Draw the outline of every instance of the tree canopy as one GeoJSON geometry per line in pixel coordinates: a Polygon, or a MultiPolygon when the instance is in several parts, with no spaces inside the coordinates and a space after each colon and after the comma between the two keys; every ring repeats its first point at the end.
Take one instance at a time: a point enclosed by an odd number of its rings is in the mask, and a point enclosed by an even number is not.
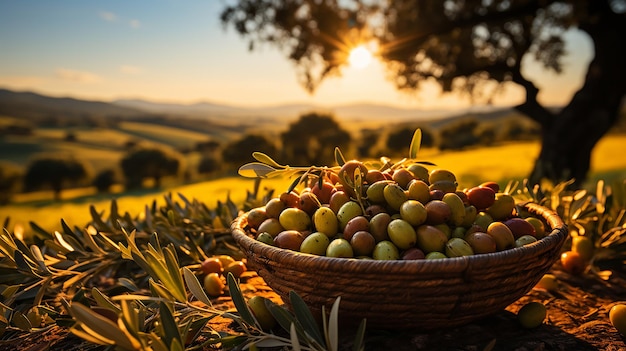
{"type": "Polygon", "coordinates": [[[241,35],[249,39],[251,49],[257,43],[269,43],[282,49],[296,65],[299,79],[308,91],[313,92],[324,78],[339,74],[352,48],[364,43],[377,43],[377,55],[385,62],[395,85],[400,89],[418,90],[425,81],[437,81],[445,92],[467,93],[476,101],[489,101],[504,83],[513,82],[526,90],[526,100],[516,108],[541,125],[542,148],[529,178],[533,184],[545,178],[555,182],[574,178],[579,185],[587,176],[592,148],[617,120],[626,88],[626,52],[623,39],[626,35],[626,0],[568,0],[556,1],[520,0],[399,0],[395,1],[337,0],[239,0],[225,8],[221,14],[222,23],[233,26],[241,35]],[[523,74],[524,57],[531,57],[550,70],[561,74],[566,53],[564,34],[573,27],[585,32],[593,42],[594,56],[590,63],[583,85],[568,104],[558,111],[554,111],[538,102],[539,87],[523,74]]]}
{"type": "Polygon", "coordinates": [[[181,167],[181,157],[169,151],[154,147],[140,147],[130,151],[120,162],[121,168],[126,180],[126,184],[128,188],[140,188],[145,179],[150,179],[154,180],[154,188],[160,187],[162,178],[168,176],[173,176],[177,175],[181,167]]]}
{"type": "Polygon", "coordinates": [[[66,187],[79,184],[79,183],[88,179],[90,171],[86,164],[72,157],[43,156],[32,161],[28,166],[23,179],[25,189],[29,191],[49,188],[53,190],[55,200],[59,200],[61,192],[66,187]]]}
{"type": "Polygon", "coordinates": [[[334,148],[338,147],[344,152],[346,152],[351,142],[351,135],[340,126],[335,120],[332,115],[313,113],[308,113],[303,115],[296,121],[289,126],[288,130],[281,134],[282,145],[283,147],[282,151],[285,162],[295,165],[325,165],[334,164],[335,160],[334,153],[334,148]]]}

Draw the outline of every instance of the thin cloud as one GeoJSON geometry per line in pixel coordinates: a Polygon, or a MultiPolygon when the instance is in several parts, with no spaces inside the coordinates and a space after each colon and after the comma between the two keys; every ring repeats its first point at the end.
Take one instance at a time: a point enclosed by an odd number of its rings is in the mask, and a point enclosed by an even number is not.
{"type": "Polygon", "coordinates": [[[56,70],[56,77],[62,80],[67,81],[82,83],[90,84],[91,83],[96,83],[102,80],[98,75],[90,72],[74,70],[64,68],[60,68],[56,70]]]}
{"type": "Polygon", "coordinates": [[[143,71],[141,67],[130,65],[121,65],[119,68],[120,72],[125,74],[132,75],[136,75],[142,73],[142,71],[143,71]]]}
{"type": "Polygon", "coordinates": [[[99,14],[102,19],[109,22],[113,22],[117,20],[117,15],[114,13],[106,11],[101,11],[100,14],[99,14]]]}
{"type": "Polygon", "coordinates": [[[130,26],[133,28],[139,28],[141,27],[141,23],[140,21],[136,19],[133,19],[129,21],[130,26]]]}
{"type": "Polygon", "coordinates": [[[30,88],[30,87],[44,84],[46,82],[46,78],[38,76],[0,76],[0,86],[11,87],[17,89],[30,88]]]}

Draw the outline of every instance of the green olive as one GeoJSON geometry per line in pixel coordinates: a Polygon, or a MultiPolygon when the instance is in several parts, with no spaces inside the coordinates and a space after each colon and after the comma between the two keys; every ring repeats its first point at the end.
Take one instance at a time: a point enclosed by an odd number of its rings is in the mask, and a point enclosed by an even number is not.
{"type": "Polygon", "coordinates": [[[390,183],[392,184],[387,184],[383,190],[383,193],[385,201],[389,207],[396,211],[399,211],[401,206],[408,198],[406,193],[402,187],[395,183],[390,183]]]}
{"type": "Polygon", "coordinates": [[[408,222],[402,219],[393,219],[388,225],[387,229],[390,240],[400,249],[404,250],[409,248],[415,246],[417,239],[416,231],[408,222]]]}
{"type": "Polygon", "coordinates": [[[270,234],[266,232],[262,232],[258,234],[256,239],[261,242],[269,245],[273,246],[275,245],[274,240],[274,239],[271,234],[270,234]]]}
{"type": "Polygon", "coordinates": [[[328,246],[326,250],[326,256],[331,257],[335,257],[350,258],[354,257],[354,252],[351,245],[348,241],[342,238],[338,238],[331,241],[328,246]]]}
{"type": "Polygon", "coordinates": [[[452,238],[446,243],[445,248],[445,254],[449,257],[453,257],[470,256],[474,254],[473,250],[469,244],[464,240],[460,238],[452,238]]]}
{"type": "Polygon", "coordinates": [[[282,226],[285,230],[294,230],[302,232],[308,229],[311,225],[311,219],[309,215],[304,211],[300,209],[296,208],[287,208],[282,211],[279,217],[279,221],[282,226]]]}
{"type": "Polygon", "coordinates": [[[487,228],[487,233],[493,237],[496,242],[497,251],[501,251],[515,247],[515,239],[511,231],[504,223],[500,222],[492,222],[487,228]]]}
{"type": "Polygon", "coordinates": [[[429,177],[429,182],[431,185],[439,181],[449,181],[456,182],[456,176],[451,171],[443,169],[435,169],[430,172],[429,177]]]}
{"type": "Polygon", "coordinates": [[[535,236],[537,239],[541,239],[545,237],[546,235],[546,231],[544,223],[539,219],[535,217],[528,217],[524,219],[530,223],[532,224],[535,229],[535,236]]]}
{"type": "Polygon", "coordinates": [[[538,302],[530,302],[525,305],[518,311],[517,316],[519,322],[524,328],[529,329],[535,328],[541,325],[546,317],[547,313],[547,309],[542,303],[538,302]]]}
{"type": "Polygon", "coordinates": [[[430,192],[429,185],[425,182],[417,179],[410,182],[408,186],[408,199],[417,200],[423,204],[427,203],[430,199],[430,192]]]}
{"type": "Polygon", "coordinates": [[[316,231],[326,234],[329,237],[331,237],[338,233],[339,229],[339,223],[336,214],[328,207],[319,207],[315,212],[312,218],[314,227],[316,231]]]}
{"type": "Polygon", "coordinates": [[[363,215],[363,211],[359,203],[353,201],[349,201],[342,205],[337,213],[337,218],[339,222],[339,231],[343,232],[347,224],[352,218],[363,215]]]}
{"type": "Polygon", "coordinates": [[[325,233],[319,232],[314,232],[307,236],[302,242],[300,248],[300,252],[305,253],[313,254],[322,256],[326,254],[326,251],[330,241],[329,237],[325,233]]]}
{"type": "Polygon", "coordinates": [[[367,199],[371,203],[385,204],[384,189],[388,184],[393,184],[393,181],[389,180],[381,180],[369,185],[366,191],[367,199]]]}
{"type": "Polygon", "coordinates": [[[403,219],[413,226],[418,226],[422,224],[426,221],[427,217],[427,212],[425,206],[420,202],[416,200],[406,200],[400,207],[400,215],[402,219],[403,219]]]}
{"type": "Polygon", "coordinates": [[[433,226],[429,225],[422,225],[417,228],[416,234],[417,236],[417,246],[422,249],[425,253],[429,253],[434,251],[441,252],[445,251],[445,245],[448,240],[447,235],[437,228],[433,226]]]}
{"type": "Polygon", "coordinates": [[[247,303],[251,311],[259,324],[263,330],[269,330],[273,328],[276,324],[276,320],[271,313],[267,307],[266,302],[267,299],[261,296],[255,295],[249,299],[247,303]]]}
{"type": "Polygon", "coordinates": [[[442,201],[449,205],[451,211],[450,222],[453,226],[460,226],[464,221],[466,213],[465,205],[460,197],[455,193],[450,192],[445,194],[442,199],[442,201]]]}
{"type": "Polygon", "coordinates": [[[523,235],[521,236],[515,240],[515,247],[522,247],[529,244],[536,242],[537,240],[534,236],[530,235],[523,235]]]}
{"type": "Polygon", "coordinates": [[[414,178],[423,181],[427,182],[429,178],[429,172],[427,168],[420,164],[416,163],[415,163],[408,166],[408,170],[413,174],[414,178]]]}
{"type": "Polygon", "coordinates": [[[384,240],[376,244],[376,245],[373,251],[372,256],[375,260],[397,260],[401,257],[398,248],[390,241],[384,240]]]}
{"type": "Polygon", "coordinates": [[[285,229],[280,223],[280,221],[276,218],[269,218],[260,224],[257,231],[258,233],[265,232],[269,234],[273,237],[275,237],[279,233],[285,229]]]}
{"type": "Polygon", "coordinates": [[[509,217],[511,217],[515,208],[515,201],[512,195],[504,193],[496,193],[495,201],[486,211],[491,215],[494,220],[503,220],[509,217]]]}
{"type": "Polygon", "coordinates": [[[448,258],[444,253],[435,251],[428,253],[425,257],[425,259],[444,259],[448,258]]]}

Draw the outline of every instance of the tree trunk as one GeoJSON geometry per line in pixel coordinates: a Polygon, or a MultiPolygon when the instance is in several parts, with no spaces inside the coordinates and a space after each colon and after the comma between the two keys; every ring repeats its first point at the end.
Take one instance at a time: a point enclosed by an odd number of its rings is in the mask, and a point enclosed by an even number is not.
{"type": "Polygon", "coordinates": [[[55,202],[57,202],[61,201],[61,197],[62,187],[60,186],[53,185],[52,189],[53,191],[53,198],[55,202]]]}
{"type": "Polygon", "coordinates": [[[589,66],[583,86],[574,96],[569,104],[550,118],[542,111],[535,109],[536,101],[529,101],[519,108],[541,124],[542,130],[541,136],[542,146],[529,180],[533,184],[537,184],[546,179],[556,183],[574,178],[574,187],[580,187],[587,178],[590,168],[592,149],[617,121],[626,91],[626,55],[623,41],[626,36],[626,27],[621,14],[603,12],[594,22],[582,24],[579,27],[590,35],[594,43],[595,55],[589,66]],[[536,110],[535,117],[532,110],[536,110]]]}

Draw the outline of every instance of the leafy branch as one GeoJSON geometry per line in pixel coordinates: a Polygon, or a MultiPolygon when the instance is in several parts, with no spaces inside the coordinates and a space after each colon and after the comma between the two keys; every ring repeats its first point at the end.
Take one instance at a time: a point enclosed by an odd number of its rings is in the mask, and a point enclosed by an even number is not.
{"type": "MultiPolygon", "coordinates": [[[[198,278],[198,259],[223,251],[234,255],[241,254],[231,242],[231,235],[220,222],[240,212],[229,201],[213,212],[197,201],[189,201],[182,196],[183,206],[167,196],[165,207],[146,206],[143,216],[132,217],[127,212],[120,216],[116,202],[112,201],[110,217],[106,219],[92,207],[92,220],[84,229],[72,228],[62,220],[62,232],[48,233],[32,223],[37,235],[30,243],[5,229],[0,236],[0,272],[3,278],[0,287],[0,336],[6,343],[28,333],[35,333],[55,327],[69,327],[70,332],[88,342],[123,350],[200,350],[207,346],[225,349],[245,346],[266,347],[280,344],[303,350],[326,350],[326,345],[335,345],[336,330],[336,316],[332,317],[322,339],[309,310],[306,315],[299,307],[295,315],[282,306],[272,303],[272,313],[281,323],[276,331],[264,331],[248,308],[238,284],[232,274],[228,276],[228,286],[238,314],[214,308],[198,278]],[[235,332],[225,332],[213,329],[209,322],[217,316],[232,319],[238,327],[235,332]]],[[[248,197],[247,204],[254,204],[258,194],[258,186],[248,197]]],[[[294,306],[305,306],[301,299],[294,294],[294,306]]],[[[336,315],[339,300],[330,315],[336,315]]]]}
{"type": "MultiPolygon", "coordinates": [[[[238,173],[243,177],[264,179],[274,177],[295,178],[289,187],[286,192],[290,192],[296,188],[299,184],[308,184],[312,181],[320,181],[331,178],[330,173],[341,178],[340,169],[347,163],[346,159],[340,149],[337,146],[334,153],[336,166],[331,167],[325,166],[309,166],[303,167],[284,165],[279,163],[269,156],[261,152],[253,152],[252,156],[258,162],[253,162],[245,164],[239,168],[238,173]]],[[[379,161],[362,162],[369,169],[375,169],[380,171],[391,170],[403,167],[410,163],[415,163],[429,165],[435,165],[427,161],[421,161],[417,159],[420,150],[422,137],[421,129],[417,128],[415,131],[410,144],[408,158],[404,158],[396,162],[387,157],[381,157],[379,161]]],[[[360,190],[364,183],[365,175],[360,172],[356,172],[353,179],[344,179],[344,185],[348,184],[356,194],[362,194],[360,190]]]]}
{"type": "Polygon", "coordinates": [[[530,186],[528,182],[510,182],[504,192],[512,193],[519,201],[531,201],[551,209],[557,213],[569,227],[570,239],[577,236],[587,236],[593,243],[595,249],[590,265],[590,272],[594,274],[603,280],[608,280],[612,273],[608,270],[601,270],[600,265],[604,262],[626,262],[626,181],[616,182],[608,187],[603,180],[598,181],[594,193],[584,189],[574,190],[567,190],[574,180],[570,180],[553,186],[545,185],[530,186]]]}

